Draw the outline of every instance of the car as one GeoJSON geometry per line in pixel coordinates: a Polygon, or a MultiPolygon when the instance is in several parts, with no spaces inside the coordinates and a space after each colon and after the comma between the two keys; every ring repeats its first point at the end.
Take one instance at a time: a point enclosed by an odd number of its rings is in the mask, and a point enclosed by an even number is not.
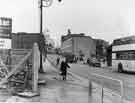
{"type": "Polygon", "coordinates": [[[90,66],[97,67],[101,67],[100,61],[95,58],[91,58],[93,59],[90,59],[87,61],[90,66]]]}

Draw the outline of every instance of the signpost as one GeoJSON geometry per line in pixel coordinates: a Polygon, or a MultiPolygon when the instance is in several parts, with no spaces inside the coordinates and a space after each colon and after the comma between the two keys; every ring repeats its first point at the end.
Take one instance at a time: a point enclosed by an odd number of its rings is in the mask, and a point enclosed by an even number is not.
{"type": "Polygon", "coordinates": [[[11,39],[4,38],[0,38],[0,49],[11,49],[11,39]]]}

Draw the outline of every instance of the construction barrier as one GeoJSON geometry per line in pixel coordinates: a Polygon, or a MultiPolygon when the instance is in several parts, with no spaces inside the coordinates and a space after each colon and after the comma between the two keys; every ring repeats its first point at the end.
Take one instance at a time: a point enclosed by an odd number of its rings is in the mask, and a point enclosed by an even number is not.
{"type": "Polygon", "coordinates": [[[0,86],[4,85],[8,86],[7,87],[11,92],[16,94],[22,92],[20,93],[27,91],[31,92],[30,91],[35,93],[38,92],[38,72],[40,65],[40,52],[37,43],[36,43],[32,46],[34,47],[30,50],[26,49],[21,49],[11,50],[11,57],[10,57],[12,61],[9,67],[13,67],[9,69],[0,57],[0,74],[3,74],[0,77],[0,86]]]}

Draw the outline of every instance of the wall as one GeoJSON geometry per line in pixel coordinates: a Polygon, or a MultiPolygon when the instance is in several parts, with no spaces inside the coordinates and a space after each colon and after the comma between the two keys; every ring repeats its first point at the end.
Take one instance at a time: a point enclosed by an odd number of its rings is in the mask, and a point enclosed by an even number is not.
{"type": "Polygon", "coordinates": [[[73,47],[72,42],[72,38],[70,38],[62,42],[62,51],[65,52],[72,53],[73,52],[72,45],[73,47]]]}
{"type": "Polygon", "coordinates": [[[82,51],[82,52],[85,56],[87,58],[91,57],[92,54],[95,54],[96,50],[96,46],[92,38],[85,36],[83,37],[73,37],[74,43],[74,53],[75,55],[79,55],[79,52],[82,51]]]}
{"type": "Polygon", "coordinates": [[[18,48],[19,49],[23,48],[28,49],[32,48],[34,42],[38,42],[39,40],[39,38],[40,34],[38,33],[13,33],[12,36],[12,48],[14,49],[18,48]]]}

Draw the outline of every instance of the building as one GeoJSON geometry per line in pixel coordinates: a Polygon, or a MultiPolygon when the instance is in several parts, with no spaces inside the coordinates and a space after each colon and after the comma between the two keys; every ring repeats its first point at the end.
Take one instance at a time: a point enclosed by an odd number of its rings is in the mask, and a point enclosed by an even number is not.
{"type": "Polygon", "coordinates": [[[12,18],[2,17],[0,17],[0,38],[10,38],[12,31],[12,18]]]}
{"type": "Polygon", "coordinates": [[[39,41],[40,35],[41,37],[40,33],[29,33],[22,32],[18,33],[12,33],[11,37],[12,41],[12,48],[15,49],[31,49],[33,47],[33,43],[37,42],[38,43],[39,41]]]}
{"type": "Polygon", "coordinates": [[[96,58],[101,59],[105,58],[103,59],[105,59],[107,55],[107,49],[109,45],[109,42],[104,41],[106,40],[98,39],[94,39],[96,46],[96,58]]]}
{"type": "Polygon", "coordinates": [[[5,63],[7,58],[8,52],[9,54],[9,49],[11,49],[11,40],[12,26],[12,18],[2,17],[0,17],[0,57],[3,61],[5,63]]]}
{"type": "Polygon", "coordinates": [[[0,17],[0,50],[6,50],[11,49],[11,39],[12,25],[12,19],[10,18],[4,17],[0,17]]]}
{"type": "Polygon", "coordinates": [[[12,49],[32,49],[34,43],[38,43],[39,48],[40,52],[40,62],[41,60],[40,65],[40,69],[41,67],[40,71],[42,71],[42,66],[43,66],[42,62],[44,58],[43,59],[43,55],[45,58],[47,55],[46,56],[47,52],[45,42],[45,38],[43,34],[37,33],[26,33],[23,32],[19,33],[12,33],[11,37],[12,41],[12,49]]]}
{"type": "Polygon", "coordinates": [[[95,43],[91,37],[89,36],[85,36],[83,33],[79,34],[72,34],[68,33],[67,35],[61,37],[61,46],[62,52],[67,53],[73,54],[74,55],[78,57],[83,56],[84,56],[85,59],[89,58],[93,55],[95,55],[96,51],[96,47],[95,43]]]}

